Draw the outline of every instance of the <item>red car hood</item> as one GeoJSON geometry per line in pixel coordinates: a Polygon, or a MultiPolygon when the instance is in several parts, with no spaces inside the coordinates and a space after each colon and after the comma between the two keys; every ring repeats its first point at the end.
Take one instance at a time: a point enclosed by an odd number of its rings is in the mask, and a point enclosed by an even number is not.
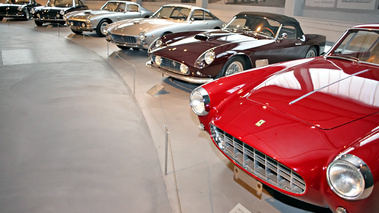
{"type": "MultiPolygon", "coordinates": [[[[300,158],[307,156],[308,160],[313,160],[318,156],[332,157],[336,155],[336,150],[343,150],[358,138],[377,126],[378,114],[371,116],[379,111],[379,102],[377,92],[379,76],[378,70],[371,65],[357,64],[348,61],[338,60],[327,60],[319,57],[303,59],[285,63],[282,65],[290,65],[288,69],[284,67],[282,71],[271,76],[254,88],[243,91],[247,86],[243,84],[230,89],[230,93],[238,92],[238,98],[234,95],[224,101],[217,109],[217,115],[213,122],[223,130],[254,147],[272,156],[281,159],[292,159],[292,163],[296,164],[300,158]],[[341,128],[347,123],[351,124],[346,128],[341,128]],[[313,157],[309,158],[309,153],[314,153],[313,157]],[[353,122],[362,118],[362,122],[353,122]],[[325,132],[320,129],[329,130],[325,132]]],[[[244,73],[240,73],[241,77],[244,78],[244,73]]]]}
{"type": "Polygon", "coordinates": [[[342,60],[325,60],[321,57],[317,58],[305,59],[296,62],[301,64],[290,69],[284,69],[283,71],[272,76],[253,89],[247,99],[253,102],[257,102],[266,105],[307,123],[322,129],[331,129],[378,112],[379,110],[379,101],[375,99],[377,95],[372,89],[378,87],[378,80],[377,68],[373,69],[372,65],[365,66],[364,64],[354,65],[351,62],[342,60]],[[302,64],[306,61],[310,61],[305,68],[302,64]]]}

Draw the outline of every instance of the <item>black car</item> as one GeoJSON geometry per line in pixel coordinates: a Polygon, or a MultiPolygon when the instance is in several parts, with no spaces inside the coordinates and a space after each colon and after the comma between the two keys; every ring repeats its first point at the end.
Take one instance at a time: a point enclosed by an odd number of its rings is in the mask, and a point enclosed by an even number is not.
{"type": "Polygon", "coordinates": [[[25,20],[29,20],[31,17],[30,12],[32,8],[42,5],[38,4],[35,0],[6,0],[6,2],[4,3],[0,3],[0,22],[4,18],[13,18],[25,20]]]}
{"type": "Polygon", "coordinates": [[[56,23],[64,25],[66,21],[62,18],[66,13],[73,12],[71,11],[85,10],[89,9],[87,5],[86,5],[80,0],[49,0],[46,6],[35,7],[35,8],[31,10],[34,19],[37,26],[42,26],[44,22],[45,23],[56,23]]]}

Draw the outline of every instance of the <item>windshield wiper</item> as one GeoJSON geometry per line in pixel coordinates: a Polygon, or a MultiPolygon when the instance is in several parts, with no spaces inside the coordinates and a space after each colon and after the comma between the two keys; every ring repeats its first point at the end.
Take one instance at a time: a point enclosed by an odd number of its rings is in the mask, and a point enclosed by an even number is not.
{"type": "Polygon", "coordinates": [[[334,55],[328,55],[330,56],[326,56],[326,58],[334,58],[346,60],[352,61],[351,60],[358,62],[360,61],[360,59],[356,57],[347,55],[342,55],[338,56],[334,55]]]}

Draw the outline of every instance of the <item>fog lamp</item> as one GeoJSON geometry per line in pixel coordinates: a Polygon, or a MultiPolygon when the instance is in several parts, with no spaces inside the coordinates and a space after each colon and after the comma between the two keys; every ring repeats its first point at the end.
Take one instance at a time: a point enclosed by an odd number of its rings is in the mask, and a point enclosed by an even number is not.
{"type": "Polygon", "coordinates": [[[188,74],[188,66],[184,65],[186,64],[181,64],[180,67],[180,72],[183,74],[188,74]]]}
{"type": "Polygon", "coordinates": [[[140,32],[139,34],[139,38],[141,42],[145,40],[146,38],[145,33],[144,32],[140,32]]]}
{"type": "Polygon", "coordinates": [[[337,207],[336,209],[336,213],[347,213],[347,210],[345,208],[341,207],[337,207]]]}
{"type": "Polygon", "coordinates": [[[162,58],[160,56],[156,56],[155,59],[155,63],[158,67],[159,66],[162,64],[162,58]]]}

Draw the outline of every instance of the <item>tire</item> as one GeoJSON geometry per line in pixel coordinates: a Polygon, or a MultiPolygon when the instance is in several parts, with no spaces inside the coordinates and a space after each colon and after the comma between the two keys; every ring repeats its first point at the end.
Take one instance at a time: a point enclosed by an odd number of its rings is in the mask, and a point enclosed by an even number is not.
{"type": "Polygon", "coordinates": [[[315,57],[318,56],[317,51],[315,47],[311,46],[308,50],[304,57],[305,58],[315,57]]]}
{"type": "Polygon", "coordinates": [[[110,21],[106,20],[101,20],[98,25],[97,24],[96,31],[97,35],[101,37],[105,37],[105,33],[104,35],[102,31],[105,26],[111,23],[110,21]]]}
{"type": "Polygon", "coordinates": [[[43,22],[35,20],[35,24],[38,26],[42,26],[43,24],[43,22]]]}
{"type": "Polygon", "coordinates": [[[31,17],[30,12],[26,9],[24,12],[24,20],[26,21],[30,19],[31,19],[31,17]]]}
{"type": "Polygon", "coordinates": [[[246,68],[246,64],[242,57],[234,57],[227,61],[227,62],[223,67],[221,72],[218,77],[221,77],[226,76],[244,71],[246,68]]]}
{"type": "Polygon", "coordinates": [[[72,32],[78,35],[82,35],[83,32],[81,31],[79,31],[71,29],[72,32]]]}

